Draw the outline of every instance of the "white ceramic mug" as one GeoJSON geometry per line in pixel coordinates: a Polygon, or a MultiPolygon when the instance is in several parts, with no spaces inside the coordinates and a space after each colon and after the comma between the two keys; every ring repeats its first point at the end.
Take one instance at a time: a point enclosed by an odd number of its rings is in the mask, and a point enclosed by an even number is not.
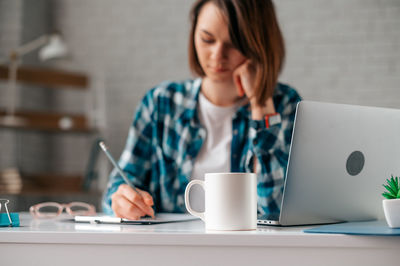
{"type": "Polygon", "coordinates": [[[185,192],[185,201],[186,207],[189,213],[200,218],[205,222],[207,230],[255,230],[257,226],[257,176],[253,173],[205,173],[205,181],[199,180],[192,180],[187,186],[185,192]],[[189,200],[190,188],[196,184],[201,185],[205,192],[205,212],[197,212],[191,208],[189,200]]]}

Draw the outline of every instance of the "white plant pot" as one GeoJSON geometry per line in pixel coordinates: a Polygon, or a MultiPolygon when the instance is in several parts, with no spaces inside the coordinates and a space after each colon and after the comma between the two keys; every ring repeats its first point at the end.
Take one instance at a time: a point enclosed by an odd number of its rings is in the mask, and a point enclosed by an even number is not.
{"type": "Polygon", "coordinates": [[[400,228],[400,199],[385,199],[387,200],[383,200],[383,207],[386,220],[390,228],[400,228]]]}

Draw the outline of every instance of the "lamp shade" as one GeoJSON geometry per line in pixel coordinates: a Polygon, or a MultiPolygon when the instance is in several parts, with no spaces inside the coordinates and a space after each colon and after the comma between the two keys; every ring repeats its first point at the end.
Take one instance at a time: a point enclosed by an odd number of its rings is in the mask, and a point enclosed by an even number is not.
{"type": "Polygon", "coordinates": [[[41,48],[39,52],[39,56],[40,60],[44,61],[57,58],[65,57],[68,53],[68,52],[67,48],[60,35],[56,34],[52,34],[54,35],[50,35],[49,39],[48,44],[41,48]]]}

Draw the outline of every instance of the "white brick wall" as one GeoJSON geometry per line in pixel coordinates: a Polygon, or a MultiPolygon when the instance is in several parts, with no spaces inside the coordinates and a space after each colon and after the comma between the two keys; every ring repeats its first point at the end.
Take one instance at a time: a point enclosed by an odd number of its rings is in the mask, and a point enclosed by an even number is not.
{"type": "Polygon", "coordinates": [[[297,88],[305,99],[400,108],[400,1],[394,0],[371,1],[361,0],[304,0],[300,1],[290,0],[275,1],[285,36],[288,51],[287,56],[286,67],[282,75],[281,80],[289,82],[297,88]]]}
{"type": "MultiPolygon", "coordinates": [[[[106,129],[103,133],[107,140],[113,154],[118,157],[122,150],[135,107],[147,90],[164,79],[177,80],[191,77],[187,65],[187,54],[188,14],[192,0],[170,0],[166,1],[152,0],[116,0],[112,1],[100,0],[95,1],[87,0],[74,1],[62,0],[51,0],[56,27],[62,31],[74,56],[70,62],[57,63],[59,67],[85,71],[92,75],[103,73],[104,85],[106,89],[106,129]]],[[[400,108],[400,0],[276,0],[275,2],[287,45],[287,58],[281,81],[286,82],[298,89],[304,99],[367,105],[394,107],[400,108]]],[[[52,140],[53,167],[66,171],[82,171],[86,163],[90,139],[83,136],[55,136],[52,140]],[[76,146],[81,156],[76,156],[76,146]]],[[[79,96],[69,95],[53,96],[60,108],[74,110],[80,108],[79,96]]],[[[0,24],[0,52],[7,42],[1,36],[15,26],[10,23],[0,24]]],[[[0,11],[6,2],[10,5],[11,0],[0,0],[0,11]]],[[[5,21],[4,12],[0,12],[0,22],[5,21]]]]}
{"type": "Polygon", "coordinates": [[[0,58],[4,59],[3,58],[8,55],[8,50],[12,48],[19,43],[20,39],[21,25],[21,16],[22,0],[16,0],[12,1],[8,0],[0,0],[0,33],[1,31],[0,38],[0,58]]]}
{"type": "MultiPolygon", "coordinates": [[[[26,42],[30,41],[47,32],[48,22],[48,0],[38,0],[34,1],[22,0],[0,0],[0,56],[1,60],[8,56],[9,52],[13,49],[26,42]]],[[[49,144],[45,134],[39,134],[35,132],[23,132],[1,129],[0,132],[0,146],[1,150],[0,165],[0,170],[10,167],[18,167],[21,171],[36,172],[45,171],[51,163],[49,158],[48,151],[49,144]]],[[[30,86],[18,84],[20,98],[17,99],[17,105],[27,109],[31,109],[40,108],[47,105],[48,95],[48,91],[43,88],[35,88],[30,86]]],[[[4,108],[10,99],[7,91],[7,83],[3,81],[0,84],[0,106],[4,108]]],[[[31,53],[22,58],[23,63],[35,64],[37,61],[37,54],[31,53]]]]}
{"type": "MultiPolygon", "coordinates": [[[[189,26],[188,14],[191,1],[181,0],[158,1],[154,0],[142,1],[121,0],[113,1],[95,1],[86,0],[78,2],[59,0],[55,2],[54,16],[57,20],[57,28],[61,29],[73,53],[73,61],[65,64],[61,64],[62,67],[78,68],[93,74],[104,73],[104,85],[106,89],[107,130],[103,133],[113,154],[118,158],[125,143],[129,125],[132,121],[135,108],[147,90],[166,79],[178,80],[190,77],[190,73],[187,67],[187,38],[189,26]]],[[[73,165],[83,165],[77,161],[73,165]]]]}
{"type": "MultiPolygon", "coordinates": [[[[8,1],[10,0],[0,0],[0,63],[7,59],[9,50],[18,45],[20,41],[22,5],[22,0],[8,1]]],[[[14,132],[7,130],[0,130],[0,169],[6,167],[15,166],[16,162],[16,150],[13,144],[16,140],[14,132]]],[[[8,99],[6,92],[6,82],[0,82],[0,106],[5,106],[8,99]]]]}

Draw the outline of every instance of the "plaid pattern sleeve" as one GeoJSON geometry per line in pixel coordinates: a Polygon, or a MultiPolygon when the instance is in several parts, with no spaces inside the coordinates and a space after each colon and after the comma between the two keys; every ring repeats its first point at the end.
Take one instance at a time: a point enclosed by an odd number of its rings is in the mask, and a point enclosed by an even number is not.
{"type": "MultiPolygon", "coordinates": [[[[206,131],[200,127],[195,116],[197,97],[200,89],[201,79],[179,82],[165,82],[150,90],[145,96],[136,111],[134,120],[130,128],[125,147],[119,160],[118,164],[135,186],[148,192],[153,196],[155,212],[185,212],[184,197],[184,191],[190,177],[194,159],[201,147],[206,131]]],[[[103,197],[102,205],[103,211],[108,214],[113,214],[111,207],[111,196],[123,182],[122,178],[114,168],[110,175],[108,185],[103,197]]]]}
{"type": "MultiPolygon", "coordinates": [[[[184,190],[190,179],[195,159],[207,135],[206,129],[200,124],[197,114],[197,102],[202,80],[197,79],[180,82],[165,82],[154,88],[147,93],[138,107],[123,151],[118,163],[131,181],[138,187],[149,192],[153,197],[155,203],[154,207],[156,212],[186,212],[184,201],[184,190]]],[[[295,90],[286,85],[278,84],[273,97],[276,110],[281,116],[281,123],[274,125],[267,129],[251,125],[251,111],[248,105],[240,107],[232,121],[233,137],[232,135],[231,154],[226,154],[226,159],[231,161],[231,172],[253,172],[254,158],[257,158],[258,188],[258,212],[263,213],[278,212],[282,196],[283,182],[286,168],[296,106],[300,98],[295,90]]],[[[111,172],[109,183],[104,195],[102,206],[105,213],[112,214],[111,203],[111,196],[124,181],[115,169],[111,172]]]]}
{"type": "MultiPolygon", "coordinates": [[[[142,102],[137,109],[133,123],[130,127],[125,147],[118,163],[120,167],[136,187],[147,190],[144,184],[148,183],[147,178],[151,169],[151,164],[149,159],[151,155],[151,144],[153,123],[151,117],[152,104],[151,95],[149,94],[144,97],[142,102]]],[[[116,192],[116,191],[121,184],[125,183],[123,179],[116,169],[112,169],[114,170],[111,172],[106,194],[103,203],[103,212],[110,214],[112,214],[111,205],[111,195],[116,192]]]]}
{"type": "Polygon", "coordinates": [[[251,124],[249,131],[249,151],[246,157],[246,170],[254,169],[254,158],[257,158],[256,171],[258,175],[258,184],[257,188],[258,198],[258,212],[262,214],[275,213],[279,213],[283,194],[284,177],[285,179],[293,127],[297,104],[301,99],[295,90],[283,84],[279,84],[274,96],[274,100],[276,111],[281,115],[281,122],[268,128],[258,128],[256,124],[251,124]]]}

